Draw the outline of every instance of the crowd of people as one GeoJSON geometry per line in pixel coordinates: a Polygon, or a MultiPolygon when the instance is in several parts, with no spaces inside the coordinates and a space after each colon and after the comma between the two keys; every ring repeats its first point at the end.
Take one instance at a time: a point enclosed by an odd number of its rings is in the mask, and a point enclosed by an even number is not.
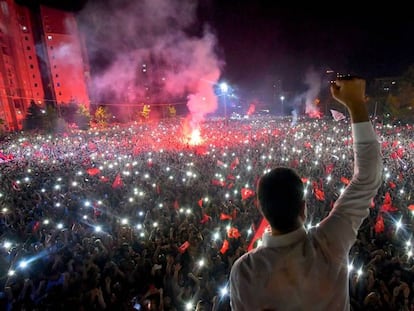
{"type": "MultiPolygon", "coordinates": [[[[305,118],[293,122],[288,118],[252,118],[226,122],[211,120],[200,124],[198,140],[183,136],[181,121],[126,125],[86,131],[74,130],[63,135],[52,135],[18,132],[7,137],[0,145],[0,240],[1,309],[9,310],[229,310],[228,287],[229,272],[233,262],[250,248],[261,244],[257,234],[262,218],[257,206],[255,191],[258,178],[274,166],[288,166],[297,170],[306,186],[306,198],[309,207],[307,227],[317,226],[319,221],[327,215],[352,174],[350,124],[348,120],[313,119],[305,118]]],[[[414,212],[414,143],[412,139],[413,125],[384,122],[374,119],[375,128],[381,140],[384,165],[383,184],[372,202],[369,216],[365,221],[350,255],[349,281],[352,310],[414,310],[414,271],[412,231],[414,212]]]]}

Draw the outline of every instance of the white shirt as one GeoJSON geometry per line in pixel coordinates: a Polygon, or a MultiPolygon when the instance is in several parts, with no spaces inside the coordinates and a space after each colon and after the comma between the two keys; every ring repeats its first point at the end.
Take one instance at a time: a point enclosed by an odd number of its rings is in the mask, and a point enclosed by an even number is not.
{"type": "Polygon", "coordinates": [[[278,236],[273,236],[268,232],[263,235],[263,245],[239,257],[232,267],[230,275],[230,299],[232,310],[239,311],[245,310],[252,311],[264,310],[285,311],[313,310],[346,311],[350,310],[349,295],[348,262],[348,254],[357,237],[357,232],[363,221],[368,215],[371,201],[381,184],[382,164],[380,145],[370,122],[352,123],[354,159],[354,175],[349,185],[336,201],[330,214],[316,227],[308,231],[302,227],[290,233],[278,236]]]}

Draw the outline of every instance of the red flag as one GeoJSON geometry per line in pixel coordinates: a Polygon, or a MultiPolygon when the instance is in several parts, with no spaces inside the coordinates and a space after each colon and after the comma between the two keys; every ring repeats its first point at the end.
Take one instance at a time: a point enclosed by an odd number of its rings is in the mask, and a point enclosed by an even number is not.
{"type": "Polygon", "coordinates": [[[200,221],[201,224],[204,224],[211,220],[211,217],[207,214],[203,214],[203,216],[201,220],[200,221]]]}
{"type": "Polygon", "coordinates": [[[34,232],[38,231],[38,230],[40,227],[40,222],[38,221],[37,220],[34,224],[32,231],[34,232]]]}
{"type": "Polygon", "coordinates": [[[199,207],[202,208],[203,206],[203,200],[201,199],[199,199],[198,202],[199,207]]]}
{"type": "Polygon", "coordinates": [[[313,184],[314,193],[317,200],[322,201],[326,200],[325,199],[325,195],[323,190],[321,189],[316,181],[314,181],[313,184]]]}
{"type": "Polygon", "coordinates": [[[100,170],[98,168],[94,167],[95,168],[91,168],[87,169],[87,173],[91,176],[94,176],[100,173],[100,170]]]}
{"type": "Polygon", "coordinates": [[[245,200],[255,195],[255,193],[252,189],[246,188],[242,188],[241,190],[241,194],[242,200],[245,200]]]}
{"type": "Polygon", "coordinates": [[[267,220],[263,217],[259,226],[248,247],[248,251],[249,251],[254,248],[254,245],[257,240],[261,239],[263,234],[268,227],[269,229],[269,224],[267,220]]]}
{"type": "Polygon", "coordinates": [[[186,241],[179,247],[178,251],[181,253],[184,253],[188,248],[190,245],[191,244],[187,241],[186,241]]]}
{"type": "Polygon", "coordinates": [[[97,147],[95,143],[91,142],[89,142],[88,145],[88,149],[92,151],[96,151],[97,149],[97,147]]]}
{"type": "Polygon", "coordinates": [[[390,181],[389,184],[390,188],[394,189],[395,187],[396,189],[396,184],[394,182],[390,181]]]}
{"type": "Polygon", "coordinates": [[[393,159],[397,159],[398,157],[398,156],[397,152],[392,152],[390,155],[391,158],[393,159]]]}
{"type": "Polygon", "coordinates": [[[331,163],[327,165],[326,164],[325,173],[329,175],[330,174],[331,174],[334,168],[334,163],[331,163]]]}
{"type": "Polygon", "coordinates": [[[122,181],[120,173],[118,173],[113,182],[112,187],[112,188],[116,189],[114,188],[119,188],[123,186],[123,181],[122,181]]]}
{"type": "Polygon", "coordinates": [[[324,201],[325,200],[325,196],[324,191],[320,189],[316,189],[315,191],[315,195],[316,199],[320,201],[324,201]]]}
{"type": "Polygon", "coordinates": [[[217,160],[217,166],[223,166],[226,164],[220,160],[217,160]]]}
{"type": "Polygon", "coordinates": [[[230,165],[230,169],[233,170],[240,164],[239,158],[237,156],[232,162],[230,165]]]}
{"type": "Polygon", "coordinates": [[[307,183],[308,182],[308,178],[304,177],[301,178],[302,182],[303,183],[307,183]]]}
{"type": "Polygon", "coordinates": [[[225,187],[226,184],[225,181],[222,181],[217,179],[213,179],[212,182],[213,185],[225,187]]]}
{"type": "Polygon", "coordinates": [[[408,207],[408,208],[410,211],[414,211],[414,204],[410,204],[408,207]]]}
{"type": "Polygon", "coordinates": [[[232,227],[228,230],[227,234],[229,238],[236,238],[236,239],[241,237],[241,235],[238,229],[234,227],[232,227]]]}
{"type": "Polygon", "coordinates": [[[342,180],[340,181],[346,185],[348,185],[350,182],[351,181],[347,178],[343,176],[342,176],[340,180],[342,180]]]}
{"type": "Polygon", "coordinates": [[[236,180],[236,177],[234,175],[230,174],[228,174],[227,179],[235,181],[233,180],[236,180]]]}
{"type": "Polygon", "coordinates": [[[173,204],[174,209],[177,210],[179,209],[179,205],[178,200],[175,200],[173,204]]]}
{"type": "Polygon", "coordinates": [[[384,224],[384,220],[382,214],[383,213],[379,213],[376,220],[375,229],[374,227],[376,234],[384,232],[385,225],[384,224]]]}
{"type": "Polygon", "coordinates": [[[221,213],[220,216],[220,220],[231,220],[232,218],[232,216],[224,213],[221,213]]]}
{"type": "Polygon", "coordinates": [[[102,182],[108,182],[109,180],[109,178],[104,176],[101,176],[100,179],[102,182]]]}
{"type": "Polygon", "coordinates": [[[222,246],[220,250],[221,255],[222,254],[225,254],[229,248],[229,242],[225,239],[223,242],[222,246]]]}
{"type": "Polygon", "coordinates": [[[399,210],[394,206],[392,205],[392,201],[391,196],[389,192],[387,192],[384,199],[383,204],[381,207],[380,211],[385,212],[393,212],[399,210]]]}

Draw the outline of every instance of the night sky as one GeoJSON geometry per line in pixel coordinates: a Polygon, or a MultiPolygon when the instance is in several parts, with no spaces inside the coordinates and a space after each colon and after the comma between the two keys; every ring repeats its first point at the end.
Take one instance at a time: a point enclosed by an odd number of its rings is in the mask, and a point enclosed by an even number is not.
{"type": "MultiPolygon", "coordinates": [[[[352,3],[340,2],[316,6],[298,4],[282,6],[271,0],[199,0],[197,14],[198,18],[194,26],[196,30],[208,25],[217,38],[217,52],[225,63],[222,72],[223,78],[242,87],[248,86],[252,87],[270,79],[284,79],[286,88],[292,87],[303,79],[304,74],[310,67],[323,73],[327,68],[343,73],[355,73],[369,78],[400,75],[409,65],[414,64],[414,19],[404,13],[411,11],[406,7],[398,6],[392,7],[393,3],[387,3],[388,7],[382,7],[377,2],[375,7],[360,8],[361,3],[354,8],[352,3]]],[[[48,5],[80,13],[89,2],[103,2],[107,0],[73,0],[61,1],[46,0],[41,2],[48,5]]],[[[121,2],[126,0],[116,0],[121,2]]]]}

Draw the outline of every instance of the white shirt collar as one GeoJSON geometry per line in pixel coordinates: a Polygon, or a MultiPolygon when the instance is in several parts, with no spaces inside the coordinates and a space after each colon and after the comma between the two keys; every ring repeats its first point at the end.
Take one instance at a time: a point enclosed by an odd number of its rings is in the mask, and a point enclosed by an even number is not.
{"type": "Polygon", "coordinates": [[[306,235],[306,231],[304,227],[301,227],[296,230],[282,235],[271,235],[271,232],[266,232],[263,234],[262,241],[262,246],[267,247],[282,247],[290,245],[295,243],[303,239],[306,235]]]}

